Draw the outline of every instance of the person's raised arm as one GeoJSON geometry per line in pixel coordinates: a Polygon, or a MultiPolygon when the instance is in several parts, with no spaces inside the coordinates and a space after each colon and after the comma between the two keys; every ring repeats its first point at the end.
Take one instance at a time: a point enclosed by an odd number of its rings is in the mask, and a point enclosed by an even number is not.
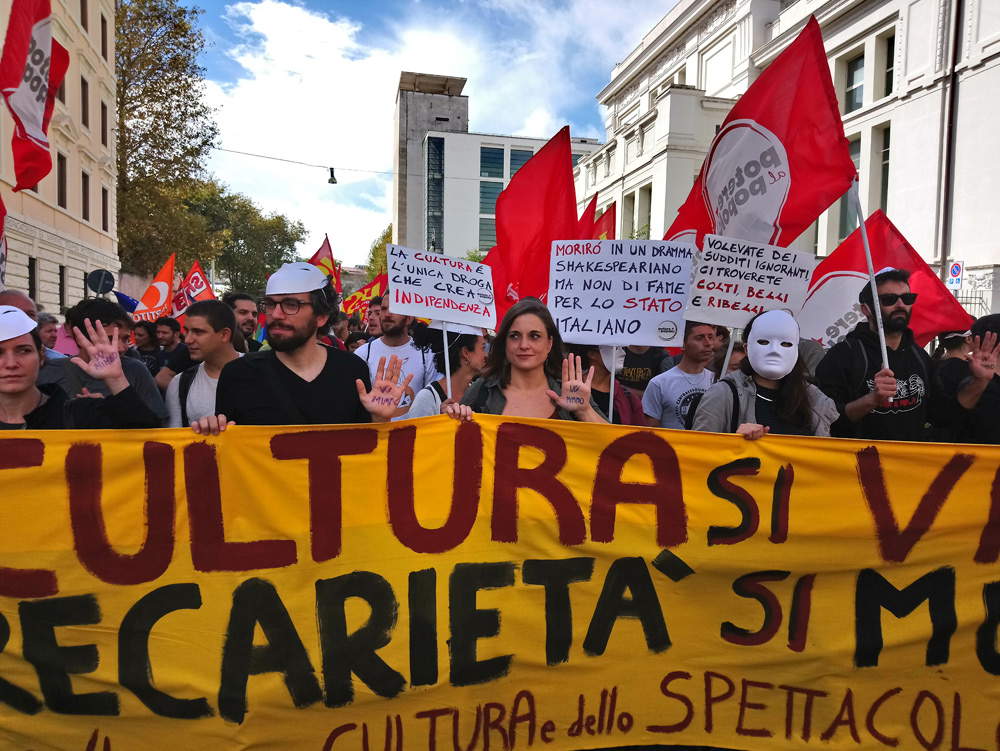
{"type": "Polygon", "coordinates": [[[577,420],[584,422],[607,423],[606,419],[595,410],[591,402],[591,387],[594,371],[592,366],[584,376],[581,358],[577,355],[571,355],[564,358],[562,366],[562,374],[561,393],[557,394],[550,389],[545,392],[555,405],[574,415],[577,420]]]}
{"type": "Polygon", "coordinates": [[[402,381],[402,360],[392,354],[387,365],[384,357],[380,358],[376,372],[376,376],[370,390],[366,389],[364,382],[360,378],[355,381],[359,399],[367,412],[371,415],[373,422],[389,422],[396,413],[398,405],[414,375],[409,373],[402,381]]]}
{"type": "Polygon", "coordinates": [[[971,355],[968,362],[971,377],[959,390],[957,396],[959,403],[966,409],[973,409],[978,403],[986,388],[998,371],[998,361],[1000,361],[1000,345],[997,334],[991,331],[986,333],[984,337],[973,337],[971,355]]]}

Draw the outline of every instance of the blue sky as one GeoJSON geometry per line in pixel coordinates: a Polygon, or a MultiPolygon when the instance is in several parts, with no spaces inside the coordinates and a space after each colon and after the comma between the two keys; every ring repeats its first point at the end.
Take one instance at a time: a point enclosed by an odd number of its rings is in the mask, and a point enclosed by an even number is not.
{"type": "Polygon", "coordinates": [[[545,3],[528,0],[467,0],[463,2],[291,2],[284,0],[191,2],[205,11],[200,20],[210,45],[202,61],[207,71],[209,103],[215,107],[223,147],[338,168],[338,186],[328,186],[324,170],[216,152],[208,168],[232,189],[247,194],[266,211],[279,211],[305,223],[309,236],[299,252],[309,254],[328,232],[337,257],[349,264],[364,262],[370,243],[391,220],[391,176],[377,173],[392,170],[392,111],[400,69],[467,77],[471,130],[546,137],[568,122],[576,136],[603,137],[601,115],[594,96],[607,83],[611,67],[637,44],[642,35],[669,10],[675,0],[561,0],[545,3]]]}

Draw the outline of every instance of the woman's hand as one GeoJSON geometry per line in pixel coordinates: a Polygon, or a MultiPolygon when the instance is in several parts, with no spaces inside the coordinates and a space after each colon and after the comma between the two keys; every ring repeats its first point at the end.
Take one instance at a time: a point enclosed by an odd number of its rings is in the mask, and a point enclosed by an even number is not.
{"type": "Polygon", "coordinates": [[[360,379],[356,379],[356,386],[359,398],[363,406],[376,422],[387,422],[400,413],[398,409],[399,402],[407,391],[410,381],[414,378],[413,374],[408,375],[400,382],[402,370],[402,360],[392,354],[387,367],[384,356],[380,358],[376,372],[376,376],[370,390],[366,391],[363,383],[360,379]]]}
{"type": "Polygon", "coordinates": [[[460,422],[465,421],[472,421],[474,414],[470,406],[451,401],[442,404],[442,413],[460,422]]]}
{"type": "Polygon", "coordinates": [[[591,385],[595,369],[590,368],[584,377],[581,357],[570,355],[563,359],[562,370],[561,395],[551,390],[545,390],[548,396],[556,406],[575,415],[579,420],[596,422],[603,421],[591,406],[591,385]]]}
{"type": "Polygon", "coordinates": [[[84,319],[86,335],[77,327],[72,330],[80,351],[87,357],[74,357],[70,360],[93,379],[104,381],[112,395],[117,394],[130,386],[124,375],[118,348],[118,327],[113,328],[110,338],[99,319],[94,325],[89,319],[84,319]]]}
{"type": "Polygon", "coordinates": [[[738,426],[736,433],[743,436],[746,440],[757,440],[769,433],[770,429],[768,426],[750,423],[745,423],[738,426]]]}

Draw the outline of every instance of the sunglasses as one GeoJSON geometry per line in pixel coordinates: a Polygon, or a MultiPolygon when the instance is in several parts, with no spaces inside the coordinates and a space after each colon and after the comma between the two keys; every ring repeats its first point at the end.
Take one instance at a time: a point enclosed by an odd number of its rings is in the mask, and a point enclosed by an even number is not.
{"type": "Polygon", "coordinates": [[[888,307],[896,304],[897,300],[901,300],[906,306],[912,306],[918,297],[918,293],[912,292],[897,294],[893,293],[879,294],[878,297],[882,306],[888,307]]]}

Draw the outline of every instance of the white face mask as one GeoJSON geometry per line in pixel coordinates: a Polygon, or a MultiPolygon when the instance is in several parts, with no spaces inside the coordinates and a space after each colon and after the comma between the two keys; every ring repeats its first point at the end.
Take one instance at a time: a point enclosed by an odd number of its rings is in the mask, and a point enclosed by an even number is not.
{"type": "Polygon", "coordinates": [[[601,345],[599,349],[602,361],[609,372],[618,373],[624,368],[625,352],[624,347],[615,347],[608,345],[601,345]]]}
{"type": "Polygon", "coordinates": [[[790,373],[798,360],[799,326],[791,314],[783,310],[772,310],[761,315],[754,321],[747,344],[747,356],[754,371],[762,377],[771,380],[779,380],[790,373]]]}

